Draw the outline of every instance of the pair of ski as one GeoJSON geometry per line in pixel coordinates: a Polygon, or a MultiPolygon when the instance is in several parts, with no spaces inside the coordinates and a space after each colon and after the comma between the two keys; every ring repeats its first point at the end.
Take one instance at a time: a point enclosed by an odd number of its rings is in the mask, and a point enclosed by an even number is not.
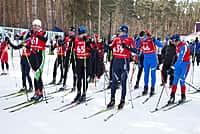
{"type": "Polygon", "coordinates": [[[15,91],[17,92],[13,92],[2,96],[0,96],[0,98],[5,98],[6,100],[17,97],[22,96],[26,94],[26,91],[15,91]]]}
{"type": "Polygon", "coordinates": [[[1,73],[0,76],[4,76],[8,75],[8,73],[1,73]]]}
{"type": "MultiPolygon", "coordinates": [[[[150,99],[151,98],[155,95],[151,95],[153,96],[149,96],[141,103],[143,104],[147,103],[150,99]]],[[[134,98],[131,100],[135,100],[143,97],[147,95],[139,95],[134,98]]],[[[131,101],[130,99],[129,101],[131,101]]]]}
{"type": "Polygon", "coordinates": [[[85,103],[87,106],[87,102],[92,100],[94,98],[88,97],[87,97],[85,101],[80,102],[76,101],[73,101],[67,104],[65,104],[57,108],[53,109],[53,111],[56,111],[63,112],[76,107],[80,105],[85,103]]]}
{"type": "Polygon", "coordinates": [[[97,94],[95,93],[100,93],[107,90],[111,90],[109,88],[105,88],[105,89],[98,90],[93,93],[97,94]]]}
{"type": "Polygon", "coordinates": [[[27,101],[20,103],[19,103],[15,105],[10,106],[3,109],[4,110],[9,110],[10,113],[13,113],[21,110],[25,108],[29,107],[33,105],[35,105],[42,102],[53,99],[55,97],[48,96],[50,97],[42,98],[41,100],[37,101],[33,100],[27,101]]]}
{"type": "Polygon", "coordinates": [[[154,113],[160,111],[160,110],[167,111],[168,111],[182,105],[191,101],[193,101],[191,99],[189,100],[187,100],[180,103],[181,102],[171,103],[173,104],[168,104],[168,103],[164,105],[159,108],[154,109],[156,110],[150,111],[150,113],[154,113]]]}
{"type": "Polygon", "coordinates": [[[83,117],[83,119],[90,119],[91,118],[99,115],[107,112],[112,110],[116,110],[110,114],[105,118],[104,119],[105,123],[107,121],[118,113],[119,113],[119,111],[123,110],[121,109],[117,109],[114,107],[110,108],[103,108],[96,112],[88,116],[83,117]]]}

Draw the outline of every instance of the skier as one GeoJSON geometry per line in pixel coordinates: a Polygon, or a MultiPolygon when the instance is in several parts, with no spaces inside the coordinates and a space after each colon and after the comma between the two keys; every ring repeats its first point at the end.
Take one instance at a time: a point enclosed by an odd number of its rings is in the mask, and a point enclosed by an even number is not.
{"type": "Polygon", "coordinates": [[[97,67],[97,78],[100,79],[100,78],[104,72],[105,71],[104,60],[104,47],[103,42],[99,37],[98,35],[94,36],[96,37],[97,43],[98,56],[97,67]]]}
{"type": "Polygon", "coordinates": [[[95,80],[95,78],[97,74],[97,68],[98,58],[98,54],[97,41],[98,41],[96,36],[98,35],[94,34],[93,35],[91,39],[91,45],[92,49],[90,59],[90,63],[92,63],[88,65],[90,65],[89,69],[90,68],[89,74],[90,78],[89,82],[92,82],[92,84],[95,80]]]}
{"type": "Polygon", "coordinates": [[[129,49],[126,49],[130,47],[135,48],[135,43],[133,39],[133,38],[128,36],[128,26],[124,25],[123,25],[119,27],[119,37],[116,37],[113,41],[111,45],[111,47],[113,50],[113,60],[112,77],[111,94],[111,98],[109,103],[107,106],[107,108],[112,108],[115,104],[115,96],[118,80],[120,80],[122,88],[121,98],[120,102],[118,106],[118,109],[122,109],[123,108],[125,103],[126,89],[126,83],[130,66],[129,63],[131,53],[129,49]]]}
{"type": "MultiPolygon", "coordinates": [[[[30,67],[29,63],[30,55],[30,49],[29,49],[25,47],[23,47],[23,45],[14,46],[10,41],[9,39],[9,43],[12,48],[17,49],[22,49],[22,53],[20,57],[20,61],[22,76],[22,89],[20,89],[20,92],[26,92],[24,91],[31,92],[32,92],[33,88],[32,80],[30,76],[30,67]],[[26,83],[26,78],[27,78],[29,85],[29,89],[27,88],[26,83]]],[[[18,40],[26,40],[27,36],[27,32],[22,32],[22,34],[21,35],[17,35],[14,37],[18,40]]]]}
{"type": "Polygon", "coordinates": [[[86,92],[88,87],[88,83],[87,79],[89,74],[89,58],[91,54],[91,43],[89,37],[87,36],[86,29],[84,26],[80,26],[78,29],[78,36],[79,37],[75,38],[75,44],[74,51],[76,55],[76,68],[78,81],[77,79],[77,93],[76,97],[75,97],[73,102],[78,102],[78,103],[86,101],[86,92]],[[83,84],[83,91],[81,95],[82,82],[83,84]]]}
{"type": "Polygon", "coordinates": [[[62,83],[63,75],[63,66],[65,57],[64,56],[65,54],[64,45],[62,45],[61,36],[56,35],[55,38],[56,42],[52,48],[51,46],[52,50],[53,51],[56,47],[57,51],[57,57],[54,63],[53,74],[53,79],[51,83],[49,84],[55,84],[56,82],[57,69],[60,64],[60,70],[61,74],[59,82],[57,83],[58,85],[62,83]]]}
{"type": "Polygon", "coordinates": [[[8,46],[9,38],[6,36],[4,41],[1,43],[0,50],[0,54],[2,71],[3,71],[2,75],[6,75],[7,74],[9,69],[8,58],[8,46]],[[6,66],[7,73],[5,72],[4,67],[4,63],[6,66]]]}
{"type": "Polygon", "coordinates": [[[163,76],[162,80],[162,84],[168,83],[167,82],[167,78],[168,74],[170,75],[170,79],[169,86],[171,87],[173,82],[174,76],[174,72],[172,68],[171,70],[171,66],[175,63],[176,51],[176,47],[174,43],[170,40],[169,43],[169,45],[165,45],[162,49],[161,51],[162,59],[162,78],[163,76]]]}
{"type": "Polygon", "coordinates": [[[175,101],[175,95],[177,88],[178,81],[180,80],[181,92],[181,100],[179,100],[179,103],[183,103],[186,99],[185,92],[186,91],[185,80],[189,71],[190,65],[190,50],[188,46],[187,46],[185,42],[180,41],[180,35],[178,34],[174,35],[173,34],[172,40],[173,38],[173,42],[176,46],[177,61],[175,63],[171,68],[174,69],[174,78],[171,93],[170,98],[168,102],[168,104],[173,104],[175,101]]]}
{"type": "Polygon", "coordinates": [[[199,66],[200,60],[200,43],[198,39],[198,38],[197,36],[194,43],[196,46],[196,50],[195,55],[196,53],[196,58],[197,66],[199,66]]]}
{"type": "Polygon", "coordinates": [[[31,97],[31,100],[39,101],[40,100],[43,98],[43,88],[42,75],[45,59],[45,51],[46,43],[48,39],[47,34],[47,32],[42,29],[42,23],[39,19],[35,19],[32,23],[32,28],[30,32],[29,30],[28,36],[30,37],[28,41],[22,44],[25,46],[29,48],[30,48],[30,58],[29,62],[34,73],[34,83],[35,93],[33,97],[31,97]]]}
{"type": "Polygon", "coordinates": [[[72,26],[73,27],[69,27],[68,32],[69,36],[67,36],[65,37],[66,53],[64,65],[64,72],[63,87],[62,87],[58,90],[62,91],[66,89],[66,84],[67,74],[69,70],[70,64],[72,64],[73,76],[73,86],[72,91],[75,91],[76,87],[77,80],[76,67],[75,54],[73,50],[75,45],[76,32],[76,28],[72,26]]]}
{"type": "Polygon", "coordinates": [[[108,84],[107,89],[110,89],[112,84],[112,74],[113,60],[113,52],[111,48],[109,47],[112,43],[115,38],[118,37],[118,32],[115,36],[114,34],[109,42],[108,40],[108,45],[105,45],[106,50],[107,54],[107,58],[109,62],[110,60],[109,73],[109,86],[108,84]]]}
{"type": "MultiPolygon", "coordinates": [[[[143,71],[144,65],[143,66],[144,57],[143,53],[139,53],[137,54],[138,56],[138,63],[137,61],[138,65],[138,70],[136,83],[134,87],[134,89],[138,89],[139,87],[139,82],[143,71]]],[[[138,36],[136,39],[136,47],[139,51],[140,49],[140,39],[138,36]]]]}
{"type": "Polygon", "coordinates": [[[162,43],[155,39],[156,38],[152,39],[150,33],[147,31],[142,31],[141,33],[140,31],[140,36],[141,42],[140,47],[140,51],[143,52],[144,56],[144,88],[144,92],[143,90],[142,95],[147,95],[148,91],[149,72],[151,68],[151,87],[150,96],[154,95],[155,89],[156,76],[157,64],[156,45],[155,47],[156,44],[158,47],[162,47],[162,43]]]}
{"type": "MultiPolygon", "coordinates": [[[[156,47],[156,52],[158,60],[157,70],[159,70],[159,67],[162,61],[162,54],[161,53],[162,47],[156,47]]],[[[162,38],[160,36],[156,39],[161,42],[162,38]]],[[[154,36],[153,38],[155,38],[154,36]]],[[[164,48],[164,45],[163,46],[164,48]]]]}

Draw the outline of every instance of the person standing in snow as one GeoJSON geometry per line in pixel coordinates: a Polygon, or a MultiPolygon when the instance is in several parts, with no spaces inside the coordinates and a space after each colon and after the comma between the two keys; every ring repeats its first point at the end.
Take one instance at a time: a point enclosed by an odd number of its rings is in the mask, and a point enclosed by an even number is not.
{"type": "Polygon", "coordinates": [[[157,62],[158,62],[156,52],[156,44],[158,47],[162,47],[162,43],[155,39],[152,39],[150,33],[147,31],[144,31],[140,32],[140,40],[141,38],[140,50],[144,55],[144,92],[143,90],[142,95],[147,95],[148,91],[149,73],[151,68],[151,87],[150,96],[154,95],[155,89],[156,78],[157,62]]]}
{"type": "MultiPolygon", "coordinates": [[[[33,88],[32,80],[30,76],[30,67],[29,63],[30,55],[30,49],[25,47],[23,47],[23,45],[14,46],[9,40],[9,42],[10,46],[15,49],[22,49],[22,52],[20,57],[20,61],[22,76],[22,89],[20,89],[20,92],[32,92],[33,88]],[[27,88],[26,83],[26,77],[27,79],[29,84],[29,88],[27,88]]],[[[29,32],[22,32],[22,35],[18,35],[14,36],[18,39],[16,40],[21,40],[26,41],[24,40],[28,39],[27,34],[29,32]]]]}
{"type": "Polygon", "coordinates": [[[195,53],[196,57],[197,66],[199,66],[200,60],[200,43],[198,38],[197,36],[194,42],[194,45],[196,45],[195,49],[196,48],[195,52],[196,51],[195,53]]]}
{"type": "Polygon", "coordinates": [[[135,48],[135,43],[133,39],[133,38],[128,36],[128,26],[124,25],[122,25],[121,27],[120,25],[118,32],[119,32],[119,36],[114,39],[111,45],[111,47],[113,50],[113,59],[112,76],[111,95],[110,101],[107,106],[107,108],[112,108],[115,104],[115,95],[117,87],[118,81],[118,79],[121,83],[122,89],[121,98],[120,102],[118,106],[118,109],[122,109],[124,107],[126,94],[126,86],[128,75],[128,74],[130,67],[129,62],[130,64],[130,57],[131,53],[129,49],[126,48],[132,47],[130,48],[135,48]]]}
{"type": "Polygon", "coordinates": [[[176,51],[176,47],[174,43],[170,40],[168,45],[166,45],[162,48],[161,52],[162,60],[163,67],[162,65],[162,85],[167,83],[168,73],[170,76],[169,80],[170,78],[169,84],[171,88],[173,82],[174,76],[174,72],[172,68],[171,70],[171,66],[175,63],[176,51]]]}
{"type": "Polygon", "coordinates": [[[84,26],[80,26],[78,29],[78,36],[79,37],[75,38],[74,51],[76,55],[76,63],[77,79],[78,77],[77,84],[77,93],[76,97],[75,97],[73,102],[81,103],[86,101],[86,93],[88,86],[88,81],[87,81],[89,73],[89,58],[91,54],[91,42],[86,32],[86,28],[84,26]],[[82,82],[83,84],[83,91],[81,94],[82,82]]]}
{"type": "Polygon", "coordinates": [[[180,35],[178,34],[174,35],[173,34],[172,40],[173,38],[173,42],[176,46],[176,51],[177,59],[175,63],[171,68],[174,69],[174,78],[172,86],[170,98],[168,102],[168,104],[173,104],[175,101],[175,95],[177,88],[178,81],[180,80],[181,92],[181,100],[179,100],[179,103],[183,103],[186,99],[185,92],[186,91],[185,80],[189,71],[190,65],[190,50],[186,43],[181,41],[180,39],[180,35]]]}
{"type": "Polygon", "coordinates": [[[1,65],[3,73],[1,74],[5,75],[3,74],[7,74],[4,69],[4,63],[6,65],[7,73],[9,69],[8,58],[8,46],[9,38],[7,37],[5,37],[5,40],[1,43],[0,47],[1,65]]]}
{"type": "Polygon", "coordinates": [[[62,46],[62,43],[61,36],[56,35],[55,38],[56,42],[52,48],[52,52],[56,47],[57,51],[57,57],[54,63],[53,74],[53,79],[51,83],[49,84],[55,84],[56,82],[57,69],[59,66],[60,64],[60,70],[61,74],[59,82],[57,83],[58,85],[62,83],[63,75],[63,67],[65,56],[64,57],[65,53],[65,49],[63,44],[62,46]]]}
{"type": "Polygon", "coordinates": [[[72,64],[73,78],[73,86],[72,91],[75,91],[76,87],[77,79],[76,67],[76,63],[75,58],[76,60],[75,54],[73,50],[75,45],[76,32],[76,28],[72,26],[73,27],[69,27],[68,32],[69,36],[66,36],[65,38],[66,52],[66,56],[64,64],[64,76],[63,85],[59,90],[63,91],[64,89],[65,91],[66,87],[67,74],[69,70],[70,64],[72,64]]]}
{"type": "Polygon", "coordinates": [[[40,100],[43,98],[43,89],[42,74],[44,66],[45,60],[45,51],[46,43],[48,39],[48,37],[47,32],[42,29],[42,23],[39,19],[35,19],[32,23],[32,28],[29,32],[28,34],[30,38],[29,39],[28,41],[23,43],[24,46],[29,48],[30,50],[30,58],[29,62],[32,69],[34,73],[34,84],[35,92],[33,97],[31,97],[31,100],[39,101],[40,100]]]}
{"type": "MultiPolygon", "coordinates": [[[[145,54],[141,53],[136,54],[138,55],[138,63],[137,61],[138,65],[138,70],[136,83],[134,87],[134,89],[138,89],[139,88],[139,84],[141,76],[143,71],[144,66],[143,63],[144,59],[144,55],[145,54]]],[[[138,36],[136,39],[136,47],[139,51],[140,49],[140,39],[138,36]]]]}

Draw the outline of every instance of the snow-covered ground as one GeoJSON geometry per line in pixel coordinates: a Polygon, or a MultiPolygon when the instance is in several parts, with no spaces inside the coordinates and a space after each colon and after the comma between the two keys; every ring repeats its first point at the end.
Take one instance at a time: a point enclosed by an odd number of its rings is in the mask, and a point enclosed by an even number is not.
{"type": "MultiPolygon", "coordinates": [[[[155,113],[150,113],[151,110],[154,110],[162,88],[160,85],[161,81],[159,69],[157,72],[156,95],[150,99],[147,103],[143,104],[142,103],[147,97],[143,97],[133,100],[134,109],[131,106],[129,90],[127,91],[126,104],[123,110],[111,118],[106,122],[103,120],[109,115],[115,112],[115,109],[98,115],[89,119],[82,119],[86,116],[88,116],[96,112],[105,107],[105,97],[108,104],[110,96],[110,89],[105,92],[95,93],[95,92],[104,88],[104,77],[97,81],[96,88],[94,83],[90,83],[89,86],[87,95],[95,99],[87,102],[87,105],[83,104],[64,112],[53,111],[53,109],[57,108],[72,101],[76,94],[76,93],[69,94],[63,98],[63,92],[51,95],[55,98],[47,101],[49,103],[42,102],[36,105],[31,106],[14,113],[10,113],[9,110],[2,110],[6,107],[14,105],[21,102],[26,101],[26,95],[10,99],[0,98],[0,123],[1,133],[6,134],[80,134],[130,134],[134,133],[141,134],[182,134],[200,134],[200,126],[199,119],[200,107],[199,109],[200,101],[200,94],[187,94],[187,99],[192,101],[183,105],[167,111],[161,110],[155,113]],[[64,104],[62,102],[64,98],[64,104]]],[[[13,59],[10,59],[10,68],[9,75],[5,76],[0,76],[0,96],[19,90],[21,87],[21,74],[18,54],[15,50],[15,55],[13,59]]],[[[47,55],[43,77],[44,84],[49,83],[52,79],[52,72],[55,56],[51,56],[47,55]]],[[[164,105],[169,100],[170,89],[166,89],[163,93],[159,107],[164,105]]],[[[199,74],[200,68],[195,65],[194,70],[195,70],[193,83],[199,86],[200,81],[199,74]]],[[[132,91],[133,98],[141,94],[143,85],[143,74],[142,76],[140,84],[140,89],[132,91]]],[[[59,89],[59,85],[54,87],[46,87],[45,90],[47,93],[59,89]]],[[[72,86],[72,74],[71,70],[68,74],[67,85],[72,86]]],[[[118,89],[116,96],[116,104],[119,103],[121,93],[118,89]]],[[[176,98],[176,100],[180,99],[180,87],[178,87],[176,98]]],[[[191,77],[192,66],[186,81],[191,81],[191,77]]],[[[135,83],[137,70],[137,68],[133,78],[133,87],[135,83]]],[[[187,86],[187,91],[192,93],[193,89],[187,86]]],[[[57,80],[59,80],[60,74],[57,75],[57,80]]],[[[29,97],[33,96],[29,93],[29,97]]]]}

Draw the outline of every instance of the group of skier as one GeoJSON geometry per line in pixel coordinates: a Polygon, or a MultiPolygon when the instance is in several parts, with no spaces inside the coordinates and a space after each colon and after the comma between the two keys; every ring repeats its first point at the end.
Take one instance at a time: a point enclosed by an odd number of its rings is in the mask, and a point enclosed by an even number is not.
{"type": "MultiPolygon", "coordinates": [[[[118,30],[117,36],[107,43],[101,40],[99,36],[95,34],[90,37],[87,33],[87,29],[83,26],[78,27],[78,30],[74,27],[69,27],[64,39],[60,35],[55,36],[55,43],[51,45],[51,50],[57,49],[57,56],[53,68],[53,79],[49,84],[63,84],[59,91],[63,91],[67,89],[67,73],[69,72],[70,66],[72,63],[73,77],[73,84],[72,91],[76,91],[77,93],[73,101],[78,103],[86,101],[86,97],[89,81],[94,82],[95,80],[100,78],[105,71],[104,60],[104,52],[108,52],[108,56],[112,51],[112,58],[110,64],[110,83],[109,87],[111,90],[110,102],[107,104],[107,108],[111,108],[115,106],[115,98],[116,90],[120,83],[121,87],[121,95],[120,102],[117,109],[122,109],[125,103],[127,90],[127,80],[129,76],[130,64],[133,56],[135,61],[138,65],[138,73],[134,88],[135,89],[140,88],[139,83],[143,69],[144,69],[144,85],[142,95],[147,95],[150,89],[149,96],[153,96],[155,94],[156,76],[156,70],[160,67],[162,82],[161,86],[165,86],[167,83],[168,73],[170,76],[169,86],[171,87],[171,94],[168,103],[171,104],[175,102],[175,95],[178,82],[180,79],[181,91],[181,98],[180,103],[186,100],[185,92],[186,92],[185,80],[187,76],[190,66],[190,50],[187,44],[181,40],[179,34],[175,34],[166,41],[165,45],[158,39],[154,38],[148,30],[141,31],[138,36],[132,37],[128,35],[129,29],[127,25],[121,25],[118,30]],[[59,82],[57,83],[56,82],[57,69],[59,65],[61,74],[59,82]],[[162,49],[159,62],[156,50],[160,46],[162,49]],[[151,85],[149,88],[149,75],[151,72],[151,85]],[[160,66],[162,63],[162,69],[160,66]]],[[[31,68],[34,73],[34,87],[35,91],[34,96],[30,99],[38,101],[44,97],[43,88],[42,76],[45,62],[45,55],[46,43],[48,39],[48,36],[46,31],[42,29],[42,23],[38,18],[32,22],[32,29],[15,37],[23,42],[16,46],[12,44],[9,38],[5,38],[5,42],[1,43],[1,47],[0,51],[2,63],[2,69],[5,62],[7,69],[8,69],[7,55],[4,50],[9,45],[15,49],[23,49],[21,56],[22,86],[21,91],[33,91],[33,86],[31,78],[29,74],[31,68]],[[26,85],[26,77],[29,83],[29,89],[26,85]]]]}

